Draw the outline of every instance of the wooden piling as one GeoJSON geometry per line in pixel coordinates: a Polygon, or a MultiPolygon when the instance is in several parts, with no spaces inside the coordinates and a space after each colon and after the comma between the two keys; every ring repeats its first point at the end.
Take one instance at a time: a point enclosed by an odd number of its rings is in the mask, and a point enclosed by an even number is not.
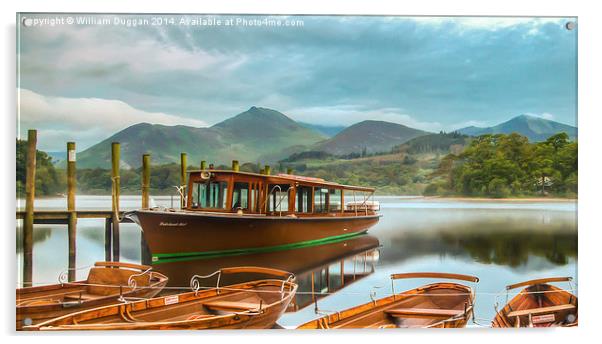
{"type": "MultiPolygon", "coordinates": [[[[143,209],[149,209],[149,201],[150,179],[150,165],[151,159],[149,154],[144,154],[142,160],[142,203],[141,205],[143,209]]],[[[141,231],[140,237],[141,251],[141,263],[145,265],[151,264],[152,258],[143,232],[141,231]]]]}
{"type": "Polygon", "coordinates": [[[200,164],[200,168],[201,170],[205,170],[207,169],[207,165],[205,160],[202,160],[200,164]]]}
{"type": "Polygon", "coordinates": [[[111,154],[112,163],[112,212],[113,212],[112,219],[112,233],[113,261],[119,261],[120,257],[119,223],[119,204],[120,182],[119,170],[120,158],[120,143],[113,141],[111,154]]]}
{"type": "Polygon", "coordinates": [[[25,215],[23,223],[23,286],[31,286],[33,274],[33,231],[34,209],[35,187],[36,159],[37,130],[28,130],[28,137],[27,159],[26,168],[26,183],[25,188],[26,194],[25,215]]]}
{"type": "Polygon", "coordinates": [[[269,165],[265,165],[264,170],[266,175],[270,175],[271,173],[271,169],[269,165]]]}
{"type": "Polygon", "coordinates": [[[77,214],[75,211],[75,190],[76,186],[75,169],[75,142],[67,142],[67,211],[69,211],[69,220],[67,226],[69,245],[69,269],[68,278],[69,282],[75,281],[76,254],[76,250],[77,220],[77,214]]]}
{"type": "Polygon", "coordinates": [[[238,172],[239,170],[239,161],[237,160],[232,160],[232,171],[238,172]]]}
{"type": "Polygon", "coordinates": [[[112,261],[112,218],[106,218],[105,223],[105,261],[112,261]]]}
{"type": "Polygon", "coordinates": [[[180,208],[184,208],[185,207],[185,203],[183,195],[185,194],[186,181],[187,161],[187,154],[185,153],[181,153],[181,166],[180,185],[182,194],[180,196],[180,208]]]}
{"type": "Polygon", "coordinates": [[[144,154],[142,160],[142,183],[141,187],[142,191],[142,209],[149,209],[149,201],[150,179],[150,154],[144,154]]]}
{"type": "Polygon", "coordinates": [[[287,168],[287,172],[286,173],[290,175],[294,174],[293,173],[293,169],[291,168],[287,168]]]}

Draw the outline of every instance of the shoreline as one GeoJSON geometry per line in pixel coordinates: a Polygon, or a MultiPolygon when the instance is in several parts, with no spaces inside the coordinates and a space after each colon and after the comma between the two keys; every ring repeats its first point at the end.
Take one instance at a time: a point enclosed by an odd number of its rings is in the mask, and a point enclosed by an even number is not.
{"type": "Polygon", "coordinates": [[[544,202],[555,203],[574,202],[578,202],[578,198],[542,197],[509,198],[499,198],[477,197],[445,196],[418,196],[412,199],[420,198],[426,200],[458,201],[479,202],[489,202],[493,201],[498,202],[544,202]]]}

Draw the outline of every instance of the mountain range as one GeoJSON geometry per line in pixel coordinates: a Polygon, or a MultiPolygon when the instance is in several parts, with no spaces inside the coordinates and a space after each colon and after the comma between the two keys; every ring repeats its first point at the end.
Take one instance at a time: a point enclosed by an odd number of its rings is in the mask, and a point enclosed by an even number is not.
{"type": "Polygon", "coordinates": [[[572,126],[549,120],[533,116],[523,114],[495,126],[485,128],[472,126],[457,130],[459,133],[474,136],[486,134],[508,134],[516,132],[529,138],[531,142],[543,141],[552,135],[561,132],[566,132],[572,141],[577,137],[577,128],[572,126]]]}
{"type": "MultiPolygon", "coordinates": [[[[345,128],[340,126],[322,126],[296,122],[278,111],[254,106],[248,110],[207,128],[200,128],[178,125],[172,126],[144,123],[135,124],[119,132],[78,154],[78,168],[110,168],[110,147],[112,142],[121,142],[121,163],[123,168],[140,167],[143,153],[151,153],[152,164],[161,164],[179,162],[181,152],[187,152],[189,165],[196,165],[202,160],[218,164],[229,164],[232,159],[247,162],[275,163],[295,153],[306,151],[322,151],[337,155],[366,152],[370,153],[385,152],[408,141],[432,133],[389,122],[368,120],[357,123],[345,128]]],[[[576,138],[577,128],[556,122],[525,115],[521,115],[499,125],[487,128],[467,127],[457,131],[470,136],[488,133],[504,133],[517,132],[526,136],[533,141],[540,141],[560,131],[565,131],[572,138],[576,138]]]]}
{"type": "Polygon", "coordinates": [[[278,152],[289,146],[298,146],[311,145],[327,138],[315,130],[304,127],[278,111],[256,107],[250,109],[224,121],[207,128],[198,128],[180,125],[169,126],[145,123],[140,123],[129,127],[78,154],[78,165],[83,168],[110,167],[111,142],[120,142],[122,167],[140,167],[143,153],[150,153],[153,164],[162,164],[172,162],[179,162],[181,152],[186,152],[190,163],[196,164],[201,160],[216,163],[228,163],[232,160],[240,160],[246,162],[257,162],[262,155],[278,152]]]}

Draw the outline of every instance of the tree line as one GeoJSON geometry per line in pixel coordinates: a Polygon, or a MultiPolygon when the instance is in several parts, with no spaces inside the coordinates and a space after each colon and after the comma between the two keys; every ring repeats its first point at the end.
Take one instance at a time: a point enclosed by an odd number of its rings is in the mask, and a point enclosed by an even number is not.
{"type": "Polygon", "coordinates": [[[449,154],[442,158],[438,168],[430,176],[432,181],[425,190],[426,195],[451,195],[497,197],[544,195],[576,197],[578,182],[578,145],[576,141],[570,141],[567,133],[558,133],[541,142],[531,143],[526,137],[516,133],[508,134],[483,135],[473,138],[461,154],[449,154]]]}

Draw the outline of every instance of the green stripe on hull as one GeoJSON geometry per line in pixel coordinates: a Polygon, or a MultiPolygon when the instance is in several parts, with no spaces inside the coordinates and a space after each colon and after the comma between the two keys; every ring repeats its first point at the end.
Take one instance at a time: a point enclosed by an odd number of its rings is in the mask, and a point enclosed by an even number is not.
{"type": "Polygon", "coordinates": [[[263,253],[279,251],[317,245],[342,241],[352,237],[361,235],[367,232],[367,230],[365,231],[345,234],[319,239],[267,247],[240,249],[223,250],[199,252],[173,253],[167,254],[156,254],[152,255],[153,264],[159,264],[163,263],[188,260],[213,258],[221,256],[232,256],[256,253],[263,253]]]}

